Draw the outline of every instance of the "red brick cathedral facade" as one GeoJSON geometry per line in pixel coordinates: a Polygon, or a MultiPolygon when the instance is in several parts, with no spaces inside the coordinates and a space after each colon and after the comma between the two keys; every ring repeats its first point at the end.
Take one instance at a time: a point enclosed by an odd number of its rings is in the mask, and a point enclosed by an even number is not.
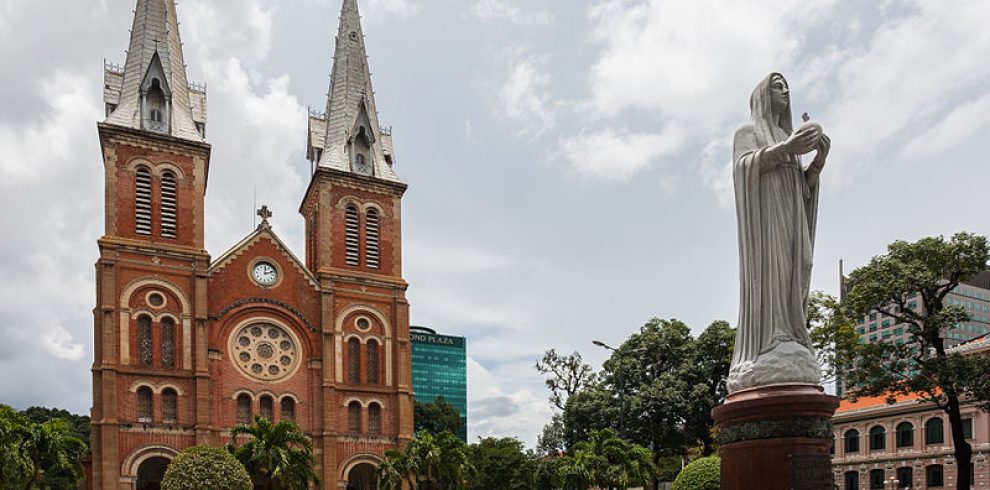
{"type": "Polygon", "coordinates": [[[312,440],[323,488],[374,488],[374,472],[384,451],[410,440],[413,426],[408,307],[401,271],[401,198],[407,186],[392,172],[393,157],[390,132],[379,126],[356,0],[344,0],[336,43],[326,114],[310,115],[307,153],[314,172],[299,209],[306,223],[306,262],[299,260],[272,231],[263,207],[259,227],[215,260],[204,248],[204,202],[212,148],[206,141],[206,88],[187,83],[174,0],[138,0],[125,66],[107,65],[105,91],[107,118],[98,127],[105,168],[105,235],[98,241],[93,382],[91,487],[103,489],[156,489],[167,463],[185,446],[226,444],[231,427],[256,415],[297,421],[312,440]]]}

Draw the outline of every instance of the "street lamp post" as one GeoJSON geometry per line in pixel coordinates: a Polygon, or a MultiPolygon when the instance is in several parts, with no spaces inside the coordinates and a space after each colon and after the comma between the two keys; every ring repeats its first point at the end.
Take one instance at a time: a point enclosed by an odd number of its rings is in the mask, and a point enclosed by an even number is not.
{"type": "MultiPolygon", "coordinates": [[[[621,412],[619,419],[619,428],[620,436],[625,438],[624,421],[626,416],[625,393],[625,381],[624,376],[619,376],[616,387],[619,392],[619,401],[621,412]]],[[[593,345],[612,351],[613,353],[617,353],[618,349],[598,340],[592,340],[593,345]]],[[[647,350],[644,346],[639,348],[628,351],[628,353],[632,354],[644,352],[647,350]]],[[[621,363],[619,367],[621,371],[621,363]]]]}

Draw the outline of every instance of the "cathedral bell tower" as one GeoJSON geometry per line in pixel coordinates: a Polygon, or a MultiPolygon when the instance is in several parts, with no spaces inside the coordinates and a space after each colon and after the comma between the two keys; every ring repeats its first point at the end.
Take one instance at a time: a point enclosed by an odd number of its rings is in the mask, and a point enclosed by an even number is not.
{"type": "Polygon", "coordinates": [[[92,487],[106,489],[140,487],[139,474],[155,474],[175,455],[172,449],[202,442],[209,428],[208,405],[209,380],[206,369],[206,276],[210,259],[204,248],[204,200],[211,148],[205,141],[206,88],[187,83],[174,0],[137,0],[125,66],[106,64],[104,90],[106,119],[98,125],[105,175],[105,232],[98,242],[100,257],[96,264],[96,307],[94,311],[95,355],[93,367],[92,450],[92,487]]]}
{"type": "Polygon", "coordinates": [[[413,435],[413,402],[409,332],[409,306],[404,295],[408,285],[401,276],[401,199],[407,187],[393,171],[392,131],[380,125],[356,0],[344,0],[340,16],[325,113],[310,112],[307,155],[314,171],[300,209],[306,224],[306,266],[319,278],[323,292],[323,330],[325,358],[334,360],[323,365],[324,386],[322,394],[326,410],[325,426],[329,428],[322,455],[324,467],[342,463],[345,472],[334,476],[343,484],[361,479],[360,474],[379,464],[381,457],[350,461],[352,453],[382,454],[385,450],[406,443],[413,435]],[[370,413],[357,418],[353,412],[383,401],[385,427],[371,429],[386,437],[370,440],[355,435],[368,432],[367,422],[373,419],[370,413]],[[369,355],[380,356],[386,361],[381,378],[365,369],[369,355]]]}

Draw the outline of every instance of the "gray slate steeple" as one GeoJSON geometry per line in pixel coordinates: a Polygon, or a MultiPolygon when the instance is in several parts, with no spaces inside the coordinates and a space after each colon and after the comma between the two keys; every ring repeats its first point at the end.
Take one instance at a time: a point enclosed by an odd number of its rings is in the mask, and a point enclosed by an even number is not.
{"type": "Polygon", "coordinates": [[[370,75],[360,17],[356,0],[344,0],[340,16],[325,114],[310,112],[307,156],[312,162],[319,166],[355,173],[369,175],[379,179],[401,182],[392,170],[393,160],[391,130],[380,126],[370,75]],[[370,160],[370,170],[362,172],[359,161],[370,160]]]}
{"type": "Polygon", "coordinates": [[[107,115],[106,123],[170,135],[177,138],[199,142],[204,142],[206,117],[206,91],[204,86],[190,86],[187,80],[174,0],[137,0],[133,25],[125,65],[121,67],[111,64],[105,65],[105,99],[107,115]]]}

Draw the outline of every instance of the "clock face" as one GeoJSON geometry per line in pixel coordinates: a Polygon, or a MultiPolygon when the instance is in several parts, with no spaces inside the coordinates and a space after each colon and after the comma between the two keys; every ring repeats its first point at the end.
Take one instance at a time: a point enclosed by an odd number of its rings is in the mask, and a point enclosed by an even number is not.
{"type": "Polygon", "coordinates": [[[253,277],[259,284],[267,286],[273,285],[277,279],[277,271],[274,266],[266,262],[258,262],[253,269],[253,277]]]}

